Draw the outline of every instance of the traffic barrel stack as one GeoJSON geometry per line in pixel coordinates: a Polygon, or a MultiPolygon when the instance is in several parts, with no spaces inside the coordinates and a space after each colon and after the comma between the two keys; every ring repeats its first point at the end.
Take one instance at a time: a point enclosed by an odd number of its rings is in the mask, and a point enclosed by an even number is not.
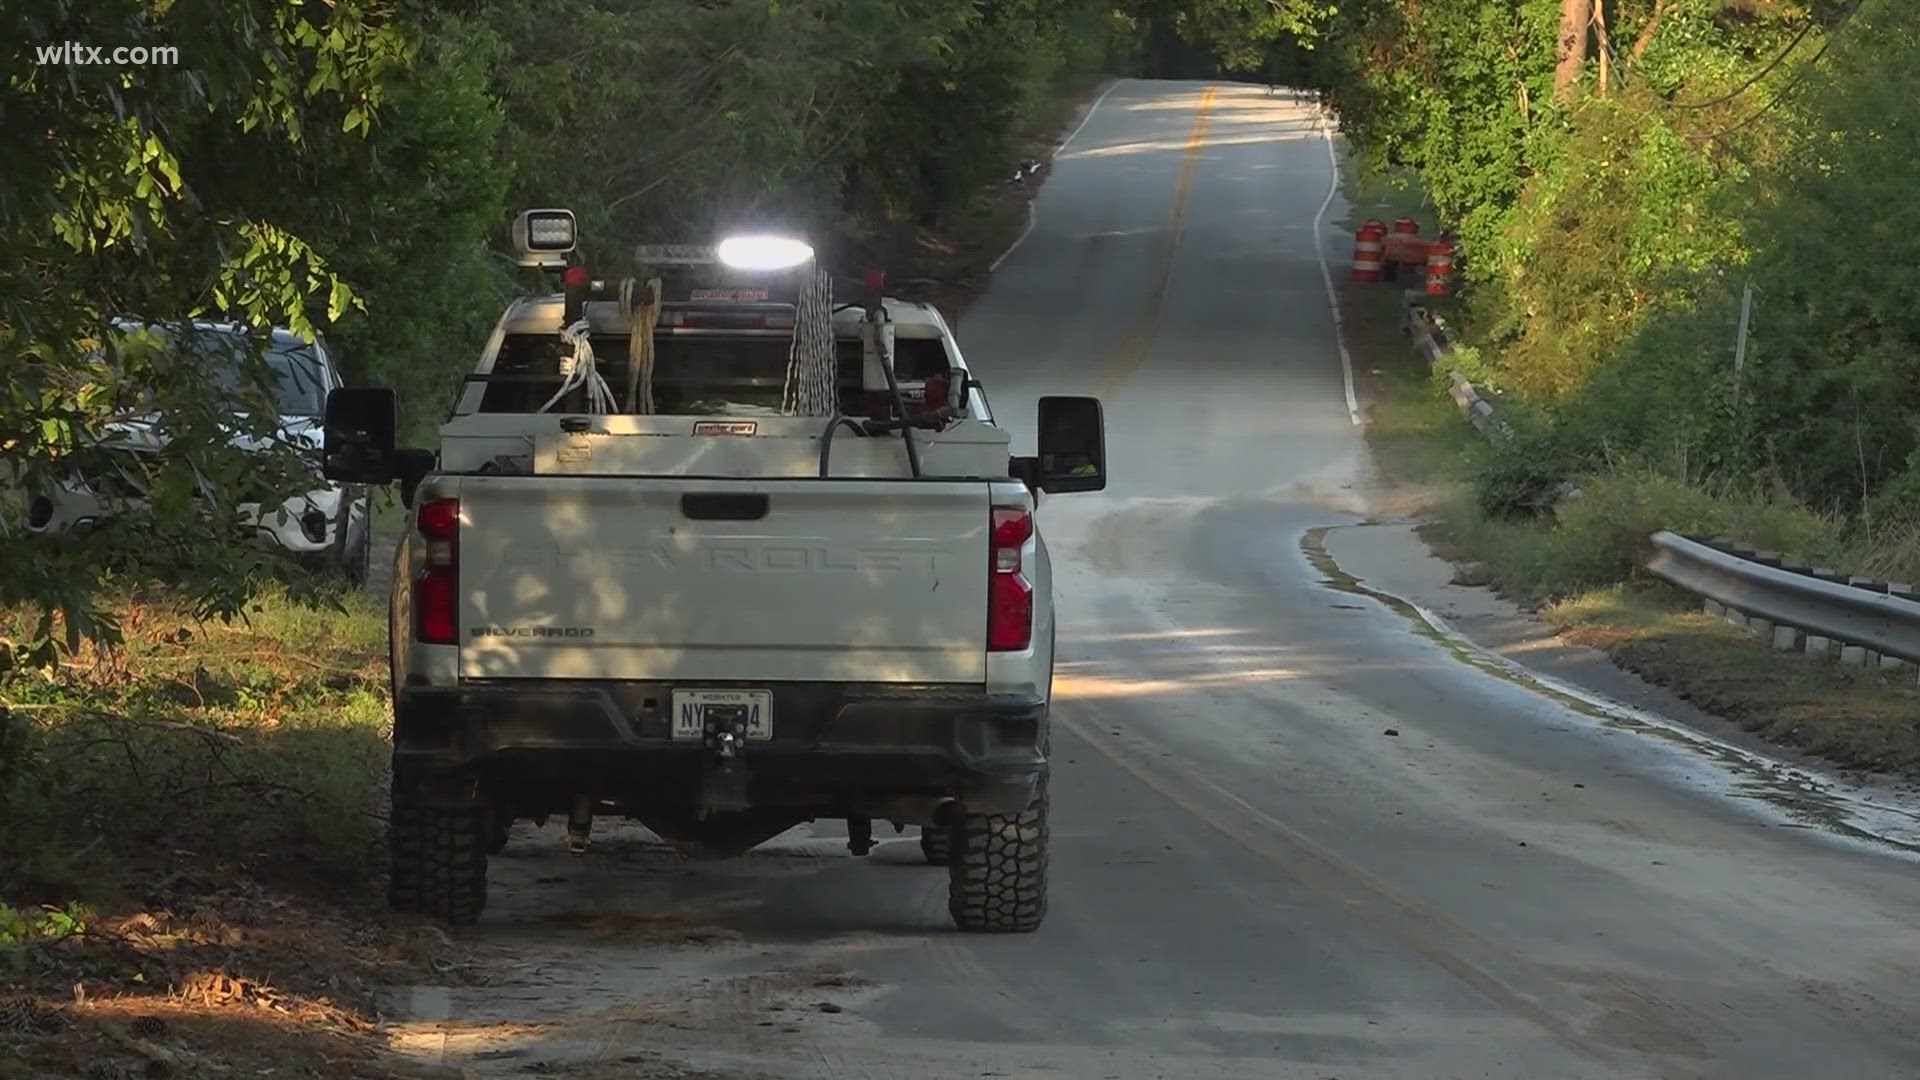
{"type": "Polygon", "coordinates": [[[1434,296],[1446,296],[1451,291],[1454,277],[1454,245],[1451,239],[1443,235],[1429,244],[1426,287],[1427,294],[1434,296]]]}
{"type": "Polygon", "coordinates": [[[1401,267],[1405,265],[1425,265],[1427,256],[1426,244],[1419,236],[1420,226],[1417,220],[1410,218],[1402,218],[1395,221],[1391,235],[1385,240],[1384,265],[1384,280],[1394,282],[1399,280],[1401,267]]]}

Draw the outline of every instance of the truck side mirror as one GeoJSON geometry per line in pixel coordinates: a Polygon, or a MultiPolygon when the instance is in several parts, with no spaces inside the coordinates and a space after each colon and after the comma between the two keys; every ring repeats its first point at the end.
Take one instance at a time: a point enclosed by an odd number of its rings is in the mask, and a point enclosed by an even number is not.
{"type": "Polygon", "coordinates": [[[396,478],[400,485],[400,497],[403,505],[409,509],[413,507],[416,492],[421,482],[437,465],[437,455],[430,450],[402,448],[394,452],[396,478]]]}
{"type": "Polygon", "coordinates": [[[1039,400],[1037,488],[1049,494],[1100,491],[1106,488],[1106,468],[1103,409],[1098,398],[1087,396],[1046,396],[1039,400]]]}
{"type": "Polygon", "coordinates": [[[323,420],[323,474],[329,481],[385,486],[396,479],[395,443],[397,410],[394,391],[384,388],[337,388],[328,393],[323,420]]]}

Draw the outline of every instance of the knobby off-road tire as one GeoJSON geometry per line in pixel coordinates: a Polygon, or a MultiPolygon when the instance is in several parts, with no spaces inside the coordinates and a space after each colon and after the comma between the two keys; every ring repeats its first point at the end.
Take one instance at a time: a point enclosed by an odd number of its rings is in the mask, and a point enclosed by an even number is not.
{"type": "Polygon", "coordinates": [[[958,813],[953,817],[951,841],[952,851],[949,866],[949,911],[958,928],[967,932],[1031,932],[1039,927],[1047,910],[1048,802],[1045,786],[1029,808],[1015,815],[958,813]]]}
{"type": "Polygon", "coordinates": [[[926,826],[921,829],[920,847],[927,864],[938,866],[949,866],[952,847],[951,835],[948,830],[938,826],[926,826]]]}
{"type": "Polygon", "coordinates": [[[487,850],[487,855],[495,855],[501,853],[509,843],[515,819],[509,813],[496,809],[490,814],[487,850]]]}
{"type": "Polygon", "coordinates": [[[370,495],[365,498],[365,509],[358,532],[351,530],[352,513],[356,500],[349,496],[342,499],[340,519],[337,527],[342,531],[342,543],[336,559],[332,560],[328,568],[339,580],[356,589],[365,589],[369,582],[371,562],[373,511],[372,499],[370,495]]]}
{"type": "Polygon", "coordinates": [[[467,925],[476,921],[485,905],[487,885],[487,853],[491,838],[491,813],[485,805],[465,806],[434,805],[422,802],[409,793],[397,791],[393,794],[389,827],[390,870],[389,903],[396,911],[429,916],[454,925],[467,925]]]}
{"type": "Polygon", "coordinates": [[[371,567],[371,539],[369,523],[361,532],[357,541],[349,549],[343,560],[339,573],[346,583],[357,589],[365,589],[369,583],[371,567]]]}

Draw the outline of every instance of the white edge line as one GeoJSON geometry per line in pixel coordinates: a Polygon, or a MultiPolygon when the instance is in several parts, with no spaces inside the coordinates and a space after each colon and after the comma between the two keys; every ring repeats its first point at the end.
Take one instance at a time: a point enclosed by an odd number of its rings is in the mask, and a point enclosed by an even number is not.
{"type": "MultiPolygon", "coordinates": [[[[1092,104],[1078,126],[1053,149],[1049,161],[1055,160],[1076,139],[1091,121],[1103,102],[1125,80],[1115,80],[1092,104]]],[[[989,273],[994,272],[1027,240],[1034,230],[1037,223],[1036,205],[1037,193],[1035,200],[1029,204],[1027,226],[1014,243],[989,266],[989,273]]]]}
{"type": "Polygon", "coordinates": [[[1331,170],[1330,186],[1325,200],[1315,217],[1313,227],[1313,242],[1325,285],[1335,332],[1335,341],[1341,361],[1345,396],[1350,422],[1355,426],[1363,426],[1355,392],[1352,360],[1344,338],[1344,327],[1337,294],[1324,246],[1325,217],[1339,191],[1341,178],[1333,131],[1326,113],[1316,109],[1327,148],[1331,170]]]}

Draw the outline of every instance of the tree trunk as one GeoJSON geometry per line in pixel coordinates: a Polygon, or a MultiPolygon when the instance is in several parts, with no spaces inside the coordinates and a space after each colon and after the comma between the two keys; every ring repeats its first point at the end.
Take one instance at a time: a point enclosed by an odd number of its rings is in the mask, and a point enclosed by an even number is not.
{"type": "Polygon", "coordinates": [[[1667,8],[1667,0],[1657,0],[1648,22],[1643,28],[1630,51],[1629,60],[1637,60],[1650,45],[1660,25],[1667,8]]]}
{"type": "Polygon", "coordinates": [[[1562,14],[1556,54],[1557,58],[1554,86],[1556,99],[1565,102],[1580,82],[1588,49],[1589,31],[1593,19],[1592,0],[1562,0],[1562,14]]]}

